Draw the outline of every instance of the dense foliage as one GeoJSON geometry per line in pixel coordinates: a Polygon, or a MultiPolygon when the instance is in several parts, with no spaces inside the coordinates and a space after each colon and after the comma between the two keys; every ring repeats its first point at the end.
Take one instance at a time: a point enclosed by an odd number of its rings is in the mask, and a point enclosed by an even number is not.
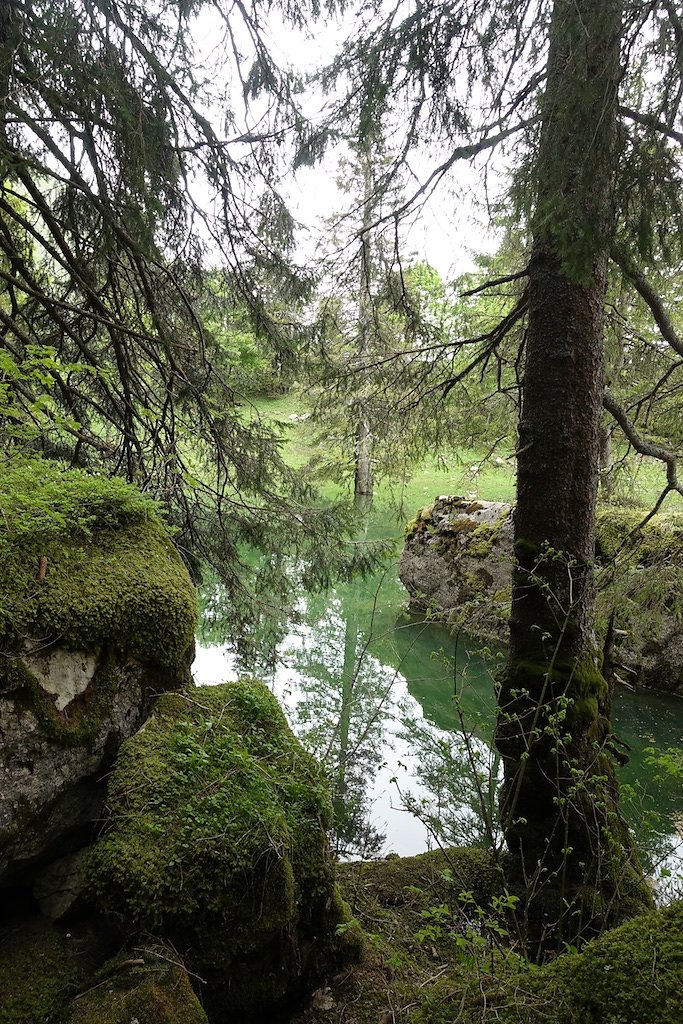
{"type": "MultiPolygon", "coordinates": [[[[14,2],[0,10],[0,413],[3,459],[27,449],[133,482],[167,504],[179,547],[193,567],[209,562],[223,585],[223,601],[233,632],[245,634],[268,602],[278,615],[303,575],[310,584],[325,582],[333,570],[364,562],[365,554],[342,547],[350,523],[319,504],[308,486],[281,458],[279,439],[250,403],[249,390],[292,356],[296,340],[282,310],[306,293],[309,276],[291,265],[291,220],[278,193],[279,147],[305,143],[308,129],[295,103],[294,84],[277,66],[264,44],[259,4],[219,8],[209,3],[145,4],[91,0],[61,0],[57,3],[14,2]],[[285,573],[285,554],[301,567],[296,579],[285,573]],[[208,20],[218,46],[200,42],[208,20]]],[[[308,9],[299,4],[282,12],[287,23],[300,23],[308,9]]]]}

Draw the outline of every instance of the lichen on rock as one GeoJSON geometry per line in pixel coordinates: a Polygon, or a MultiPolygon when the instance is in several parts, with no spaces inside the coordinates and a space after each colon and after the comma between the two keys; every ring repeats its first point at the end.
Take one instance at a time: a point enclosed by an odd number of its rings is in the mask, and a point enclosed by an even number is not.
{"type": "Polygon", "coordinates": [[[119,918],[129,930],[160,934],[185,953],[189,967],[206,982],[201,994],[210,1016],[220,1008],[221,1019],[241,1019],[298,992],[312,978],[331,965],[352,935],[335,936],[336,926],[344,922],[344,911],[334,882],[334,866],[325,836],[331,813],[326,783],[318,765],[294,738],[274,697],[261,682],[242,681],[192,692],[162,696],[144,728],[122,746],[109,789],[109,816],[105,831],[92,850],[88,872],[90,893],[97,907],[119,918]]]}
{"type": "Polygon", "coordinates": [[[410,611],[421,613],[444,615],[452,625],[465,625],[469,632],[487,642],[500,640],[509,614],[512,559],[512,509],[507,503],[477,501],[456,496],[436,498],[434,504],[420,511],[407,528],[404,548],[397,573],[410,595],[410,611]]]}

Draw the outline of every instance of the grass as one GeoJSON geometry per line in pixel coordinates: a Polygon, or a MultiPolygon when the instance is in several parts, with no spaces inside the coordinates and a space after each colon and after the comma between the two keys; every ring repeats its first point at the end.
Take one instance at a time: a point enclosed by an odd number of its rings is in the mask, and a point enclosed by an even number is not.
{"type": "MultiPolygon", "coordinates": [[[[503,458],[486,459],[483,452],[468,449],[425,456],[419,465],[406,466],[405,480],[397,481],[380,480],[377,485],[373,504],[373,520],[383,522],[387,533],[393,535],[419,508],[432,503],[435,497],[446,494],[469,496],[488,501],[514,502],[515,488],[514,445],[511,439],[509,455],[503,458]]],[[[310,411],[304,396],[296,391],[286,395],[253,399],[254,409],[266,420],[277,425],[283,434],[285,460],[294,468],[302,468],[317,455],[323,454],[323,450],[316,438],[316,428],[310,419],[303,419],[310,411]]],[[[621,463],[617,470],[617,497],[620,502],[644,508],[652,507],[665,486],[665,477],[662,465],[655,460],[631,456],[621,463]]],[[[330,500],[338,500],[349,495],[349,487],[323,480],[318,484],[321,497],[330,500]]],[[[668,512],[683,512],[683,500],[674,493],[666,499],[662,510],[668,512]]]]}

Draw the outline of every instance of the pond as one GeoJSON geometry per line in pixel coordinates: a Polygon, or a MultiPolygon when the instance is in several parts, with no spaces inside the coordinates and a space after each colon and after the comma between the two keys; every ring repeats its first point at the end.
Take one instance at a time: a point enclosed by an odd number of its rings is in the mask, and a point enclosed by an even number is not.
{"type": "MultiPolygon", "coordinates": [[[[373,578],[338,586],[323,595],[303,596],[285,639],[279,646],[277,668],[261,675],[278,697],[297,736],[327,767],[334,794],[336,851],[342,856],[411,855],[440,844],[500,843],[495,791],[502,771],[491,741],[495,716],[493,677],[503,652],[480,649],[464,636],[457,640],[443,626],[406,616],[407,594],[397,579],[395,562],[373,578]]],[[[645,860],[664,889],[676,885],[683,874],[683,798],[679,779],[666,770],[666,750],[683,746],[683,700],[619,689],[614,699],[615,733],[630,746],[630,761],[620,772],[624,808],[645,860]]],[[[225,646],[199,645],[193,671],[198,685],[223,682],[239,674],[234,657],[225,646]]]]}

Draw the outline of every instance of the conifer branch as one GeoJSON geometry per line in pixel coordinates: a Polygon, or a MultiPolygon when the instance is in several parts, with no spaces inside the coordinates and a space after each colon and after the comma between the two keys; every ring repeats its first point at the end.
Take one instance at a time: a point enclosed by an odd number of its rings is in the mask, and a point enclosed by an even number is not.
{"type": "Polygon", "coordinates": [[[630,444],[639,454],[656,459],[666,464],[667,486],[658,501],[652,514],[658,510],[668,493],[676,492],[683,498],[683,485],[679,482],[677,474],[679,456],[674,452],[656,443],[643,438],[636,429],[622,405],[606,390],[603,399],[603,406],[615,420],[621,428],[630,444]]]}
{"type": "Polygon", "coordinates": [[[654,130],[683,145],[683,133],[675,130],[654,116],[649,114],[637,112],[623,105],[618,108],[621,115],[643,126],[654,130]]]}
{"type": "Polygon", "coordinates": [[[389,220],[398,220],[407,213],[415,206],[416,202],[433,191],[452,167],[460,161],[471,159],[483,152],[494,148],[511,137],[538,123],[542,115],[537,114],[491,136],[486,136],[477,142],[457,147],[452,150],[448,158],[435,168],[419,188],[404,202],[389,213],[380,217],[363,229],[367,231],[373,230],[389,220]]]}

